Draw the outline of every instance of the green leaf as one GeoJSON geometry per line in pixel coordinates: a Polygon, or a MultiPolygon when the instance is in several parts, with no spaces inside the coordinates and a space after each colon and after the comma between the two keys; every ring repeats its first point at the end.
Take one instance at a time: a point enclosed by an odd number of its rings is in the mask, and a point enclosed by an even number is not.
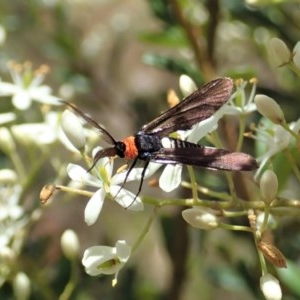
{"type": "Polygon", "coordinates": [[[189,45],[187,41],[186,37],[182,28],[173,26],[163,31],[159,32],[149,32],[140,34],[139,36],[142,41],[150,43],[157,45],[175,48],[182,47],[188,47],[189,45]]]}
{"type": "Polygon", "coordinates": [[[281,282],[282,282],[299,297],[300,297],[300,287],[299,282],[300,274],[300,270],[299,266],[292,261],[288,260],[287,261],[287,268],[285,269],[281,269],[281,268],[277,270],[278,276],[281,282]]]}

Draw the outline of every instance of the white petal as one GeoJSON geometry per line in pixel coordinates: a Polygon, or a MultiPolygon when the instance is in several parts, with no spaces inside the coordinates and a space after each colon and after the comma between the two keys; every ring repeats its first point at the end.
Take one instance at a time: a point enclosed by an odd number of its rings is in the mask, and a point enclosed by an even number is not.
{"type": "Polygon", "coordinates": [[[297,120],[297,121],[290,124],[290,130],[291,128],[294,132],[298,133],[300,129],[300,119],[297,120]]]}
{"type": "Polygon", "coordinates": [[[75,181],[85,184],[97,187],[102,187],[102,182],[94,176],[89,173],[82,167],[78,165],[69,163],[67,167],[67,172],[70,178],[75,181]]]}
{"type": "Polygon", "coordinates": [[[275,127],[274,132],[274,138],[275,144],[277,148],[278,153],[279,152],[284,149],[287,148],[290,142],[291,138],[290,134],[283,128],[279,125],[275,127]]]}
{"type": "Polygon", "coordinates": [[[115,258],[115,248],[106,246],[93,246],[85,250],[82,260],[82,264],[83,264],[87,273],[92,276],[96,276],[102,273],[103,270],[98,267],[106,261],[111,260],[115,258]]]}
{"type": "Polygon", "coordinates": [[[10,112],[8,113],[4,113],[0,114],[0,125],[6,123],[10,122],[14,120],[15,120],[16,116],[14,113],[10,112]]]}
{"type": "Polygon", "coordinates": [[[149,177],[153,175],[163,164],[155,163],[151,162],[151,164],[150,162],[147,168],[146,176],[144,177],[149,177]]]}
{"type": "Polygon", "coordinates": [[[6,96],[15,94],[16,92],[19,88],[15,85],[13,84],[0,81],[0,95],[2,96],[6,96]]]}
{"type": "MultiPolygon", "coordinates": [[[[141,179],[141,175],[143,170],[142,168],[133,168],[128,175],[126,182],[134,181],[139,180],[141,179]]],[[[116,173],[112,178],[112,184],[118,185],[116,184],[121,184],[123,183],[128,172],[128,170],[126,170],[120,173],[116,173]]]]}
{"type": "Polygon", "coordinates": [[[52,128],[46,124],[44,123],[33,123],[29,124],[30,123],[26,124],[16,125],[12,126],[12,130],[14,134],[18,139],[20,141],[25,144],[29,142],[37,144],[49,144],[53,143],[56,139],[56,135],[52,128]]]}
{"type": "Polygon", "coordinates": [[[84,252],[83,259],[82,257],[82,262],[85,267],[89,267],[92,264],[97,260],[99,263],[99,258],[100,260],[101,258],[102,262],[108,259],[113,259],[111,258],[115,257],[115,252],[113,247],[103,246],[94,246],[87,248],[84,252]]]}
{"type": "Polygon", "coordinates": [[[106,193],[105,193],[104,189],[98,189],[90,199],[85,209],[84,216],[85,214],[85,221],[89,226],[94,224],[97,220],[102,209],[103,204],[106,193]]]}
{"type": "Polygon", "coordinates": [[[112,196],[116,195],[115,200],[118,204],[127,209],[136,211],[140,211],[144,209],[144,205],[139,197],[135,198],[136,195],[125,189],[124,188],[120,190],[120,186],[114,185],[110,187],[110,192],[112,196]]]}
{"type": "MultiPolygon", "coordinates": [[[[125,182],[136,181],[140,181],[142,172],[143,172],[143,168],[133,168],[128,176],[127,181],[125,182]]],[[[144,178],[148,178],[149,177],[157,171],[161,166],[161,164],[155,163],[150,163],[147,168],[144,175],[144,178]]],[[[112,179],[112,184],[116,185],[120,184],[124,184],[123,183],[127,174],[128,170],[125,171],[120,173],[115,174],[112,179]]]]}
{"type": "Polygon", "coordinates": [[[125,263],[129,258],[131,253],[131,247],[128,245],[127,244],[125,240],[118,240],[116,243],[116,253],[121,262],[125,263]]]}
{"type": "Polygon", "coordinates": [[[159,185],[162,190],[166,192],[170,192],[177,188],[180,184],[181,181],[182,167],[181,165],[167,165],[161,175],[159,181],[159,185]]]}
{"type": "Polygon", "coordinates": [[[94,246],[89,248],[85,251],[83,256],[82,263],[85,267],[86,271],[89,275],[94,276],[101,274],[117,274],[124,264],[129,259],[131,251],[131,247],[126,244],[126,241],[118,240],[115,247],[99,246],[94,246]]]}
{"type": "Polygon", "coordinates": [[[53,96],[49,94],[49,89],[44,87],[33,88],[29,90],[29,93],[30,97],[36,101],[47,104],[54,105],[61,105],[60,98],[53,96]]]}
{"type": "Polygon", "coordinates": [[[28,93],[26,91],[22,90],[18,92],[13,96],[12,102],[15,107],[20,110],[24,110],[28,109],[31,105],[31,100],[28,93]]]}
{"type": "Polygon", "coordinates": [[[194,126],[189,135],[188,140],[190,142],[195,143],[197,142],[209,133],[217,129],[219,119],[221,119],[224,114],[226,110],[226,106],[223,106],[212,116],[202,121],[198,124],[194,126]]]}

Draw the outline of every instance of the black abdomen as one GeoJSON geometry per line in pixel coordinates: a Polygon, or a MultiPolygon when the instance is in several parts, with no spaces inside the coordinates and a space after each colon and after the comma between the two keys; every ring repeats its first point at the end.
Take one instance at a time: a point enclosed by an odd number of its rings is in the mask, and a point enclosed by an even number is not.
{"type": "Polygon", "coordinates": [[[159,150],[162,148],[160,137],[156,135],[140,134],[136,134],[135,137],[135,144],[138,150],[139,155],[138,155],[140,159],[144,159],[148,157],[149,157],[150,154],[159,150]]]}

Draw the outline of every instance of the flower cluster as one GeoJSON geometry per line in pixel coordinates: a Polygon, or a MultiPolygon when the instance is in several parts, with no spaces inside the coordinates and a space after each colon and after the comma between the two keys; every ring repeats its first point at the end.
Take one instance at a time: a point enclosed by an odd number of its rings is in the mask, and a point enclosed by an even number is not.
{"type": "Polygon", "coordinates": [[[28,212],[24,205],[25,201],[28,197],[28,192],[34,183],[30,178],[36,171],[39,165],[37,157],[41,156],[41,163],[44,156],[36,155],[41,151],[45,151],[46,147],[59,140],[58,126],[59,122],[58,113],[47,111],[36,110],[32,106],[32,100],[45,105],[60,105],[58,98],[52,95],[50,87],[41,84],[49,68],[44,66],[34,70],[29,62],[23,64],[9,63],[8,68],[13,82],[0,81],[0,98],[9,99],[16,111],[8,111],[0,114],[0,149],[5,156],[4,163],[8,166],[0,170],[0,205],[1,209],[0,218],[1,225],[0,246],[0,288],[8,281],[12,281],[12,285],[16,299],[29,299],[31,292],[31,283],[28,276],[16,262],[22,251],[30,225],[38,220],[41,214],[41,208],[36,208],[36,204],[30,203],[32,209],[28,212]],[[25,121],[31,113],[33,117],[39,114],[43,120],[35,123],[20,122],[20,118],[25,121]]]}

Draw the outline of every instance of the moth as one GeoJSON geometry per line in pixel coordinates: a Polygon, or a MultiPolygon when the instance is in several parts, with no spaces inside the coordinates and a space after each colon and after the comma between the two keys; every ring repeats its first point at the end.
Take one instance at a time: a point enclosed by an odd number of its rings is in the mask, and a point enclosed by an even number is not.
{"type": "Polygon", "coordinates": [[[117,156],[133,161],[127,172],[122,188],[126,182],[129,174],[139,160],[145,161],[139,186],[135,199],[141,191],[146,171],[150,162],[155,162],[165,164],[182,164],[219,170],[238,171],[250,171],[257,168],[257,162],[252,156],[242,152],[234,152],[218,148],[202,146],[202,145],[171,137],[169,135],[178,130],[188,130],[194,125],[210,117],[224,105],[229,100],[233,87],[233,81],[229,78],[218,78],[206,84],[182,100],[180,103],[161,114],[156,118],[143,126],[138,132],[131,136],[127,137],[120,141],[116,140],[112,135],[89,116],[82,112],[77,107],[70,103],[61,101],[104,135],[104,139],[112,146],[100,150],[95,154],[92,168],[96,164],[98,160],[104,157],[112,157],[117,156]]]}

